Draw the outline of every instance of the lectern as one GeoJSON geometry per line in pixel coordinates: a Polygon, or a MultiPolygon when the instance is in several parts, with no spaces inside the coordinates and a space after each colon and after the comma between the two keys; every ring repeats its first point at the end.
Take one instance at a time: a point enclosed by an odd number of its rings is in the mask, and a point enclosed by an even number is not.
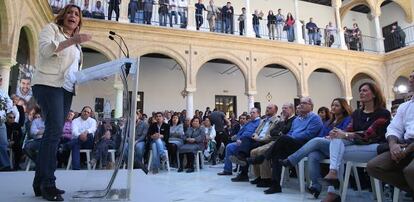
{"type": "Polygon", "coordinates": [[[122,130],[122,142],[119,149],[121,155],[116,161],[114,170],[110,180],[105,189],[101,190],[94,190],[78,191],[73,195],[73,199],[78,200],[86,199],[87,200],[95,199],[100,200],[129,200],[131,191],[132,179],[132,174],[134,158],[135,126],[137,102],[137,97],[139,70],[139,58],[134,59],[132,58],[124,58],[97,65],[80,71],[75,74],[77,82],[77,84],[81,85],[90,81],[103,79],[107,77],[119,74],[123,84],[124,89],[123,94],[124,101],[123,116],[125,119],[125,126],[122,130]],[[127,140],[129,142],[128,147],[128,160],[127,183],[126,189],[113,189],[112,187],[122,163],[122,158],[127,140]],[[131,89],[132,93],[132,97],[130,99],[129,88],[127,81],[128,74],[132,77],[131,89]]]}

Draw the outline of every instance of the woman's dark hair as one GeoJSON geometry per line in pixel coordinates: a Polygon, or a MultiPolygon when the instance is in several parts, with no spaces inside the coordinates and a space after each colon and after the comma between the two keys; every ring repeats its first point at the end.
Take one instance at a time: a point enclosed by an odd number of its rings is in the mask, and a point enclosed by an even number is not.
{"type": "Polygon", "coordinates": [[[172,126],[173,126],[173,122],[172,121],[174,117],[177,117],[178,120],[177,125],[181,124],[181,122],[179,116],[177,114],[173,114],[171,117],[171,119],[169,121],[169,125],[172,126]]]}
{"type": "Polygon", "coordinates": [[[286,20],[291,19],[289,20],[293,20],[293,17],[291,13],[289,12],[287,15],[287,16],[286,20]]]}
{"type": "Polygon", "coordinates": [[[79,25],[78,23],[79,30],[82,26],[82,20],[83,20],[81,8],[79,6],[72,4],[68,4],[59,12],[55,18],[55,23],[60,26],[63,26],[64,22],[64,18],[67,12],[74,7],[78,9],[79,13],[79,25]]]}
{"type": "Polygon", "coordinates": [[[324,122],[325,122],[331,119],[330,112],[330,110],[326,107],[320,107],[317,112],[318,112],[319,115],[320,112],[324,112],[325,114],[325,120],[321,120],[324,122]]]}
{"type": "Polygon", "coordinates": [[[199,117],[196,117],[192,118],[192,119],[190,123],[191,128],[193,123],[196,119],[197,119],[201,125],[201,119],[199,117]]]}
{"type": "MultiPolygon", "coordinates": [[[[359,91],[360,91],[362,87],[366,85],[370,90],[372,93],[374,97],[373,96],[374,104],[374,110],[376,110],[380,108],[384,108],[386,107],[385,100],[384,96],[383,96],[382,92],[376,84],[369,82],[365,82],[359,86],[359,91]]],[[[363,108],[365,107],[363,106],[362,106],[363,108]]]]}
{"type": "MultiPolygon", "coordinates": [[[[352,113],[352,109],[350,105],[348,103],[346,99],[342,98],[336,98],[332,101],[331,105],[332,107],[333,102],[338,101],[340,103],[342,110],[342,117],[339,119],[337,121],[335,126],[341,123],[343,119],[351,115],[352,113]]],[[[331,121],[330,119],[329,125],[333,124],[333,123],[335,120],[336,119],[335,114],[332,114],[331,121]]]]}

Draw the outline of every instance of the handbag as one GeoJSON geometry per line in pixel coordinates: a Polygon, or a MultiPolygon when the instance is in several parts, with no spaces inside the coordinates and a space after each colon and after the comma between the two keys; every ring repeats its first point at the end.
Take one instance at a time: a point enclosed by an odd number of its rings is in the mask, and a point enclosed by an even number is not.
{"type": "Polygon", "coordinates": [[[283,27],[283,31],[287,31],[289,27],[287,27],[289,26],[285,24],[283,27]]]}

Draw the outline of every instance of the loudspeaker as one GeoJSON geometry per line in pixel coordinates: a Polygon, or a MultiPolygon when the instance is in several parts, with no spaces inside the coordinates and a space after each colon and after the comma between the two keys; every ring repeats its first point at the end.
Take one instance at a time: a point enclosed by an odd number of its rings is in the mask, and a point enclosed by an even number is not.
{"type": "Polygon", "coordinates": [[[261,112],[261,106],[260,102],[254,102],[254,107],[259,109],[261,112]]]}

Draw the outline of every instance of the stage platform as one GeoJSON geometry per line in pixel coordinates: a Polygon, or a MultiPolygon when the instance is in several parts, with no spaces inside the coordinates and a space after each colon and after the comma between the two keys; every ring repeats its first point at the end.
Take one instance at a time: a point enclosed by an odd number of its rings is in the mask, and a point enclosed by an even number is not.
{"type": "MultiPolygon", "coordinates": [[[[307,193],[300,194],[298,183],[296,178],[292,178],[283,186],[283,193],[269,195],[265,195],[262,188],[257,188],[249,183],[245,182],[239,182],[235,183],[230,181],[231,176],[218,176],[216,173],[222,170],[222,165],[217,165],[213,167],[206,165],[206,167],[199,172],[191,173],[178,173],[172,168],[170,172],[162,171],[155,175],[151,174],[145,175],[141,170],[133,170],[133,183],[131,201],[138,202],[228,202],[253,202],[276,201],[280,202],[289,201],[294,202],[321,201],[313,198],[313,196],[307,193]]],[[[111,171],[107,170],[94,170],[90,171],[86,170],[74,171],[59,170],[56,172],[58,188],[65,189],[67,193],[63,195],[66,201],[79,201],[72,198],[73,194],[77,191],[82,190],[89,190],[104,189],[111,175],[111,171]]],[[[0,172],[0,202],[17,202],[42,201],[40,197],[35,197],[31,187],[34,171],[21,171],[17,172],[0,172]]],[[[365,202],[374,201],[371,193],[365,191],[363,192],[348,191],[347,201],[358,202],[365,202]]],[[[126,178],[127,170],[120,170],[118,177],[113,188],[126,188],[126,178]]],[[[101,200],[85,200],[88,201],[103,201],[101,200]]],[[[325,193],[322,193],[320,197],[324,197],[325,193]]]]}

